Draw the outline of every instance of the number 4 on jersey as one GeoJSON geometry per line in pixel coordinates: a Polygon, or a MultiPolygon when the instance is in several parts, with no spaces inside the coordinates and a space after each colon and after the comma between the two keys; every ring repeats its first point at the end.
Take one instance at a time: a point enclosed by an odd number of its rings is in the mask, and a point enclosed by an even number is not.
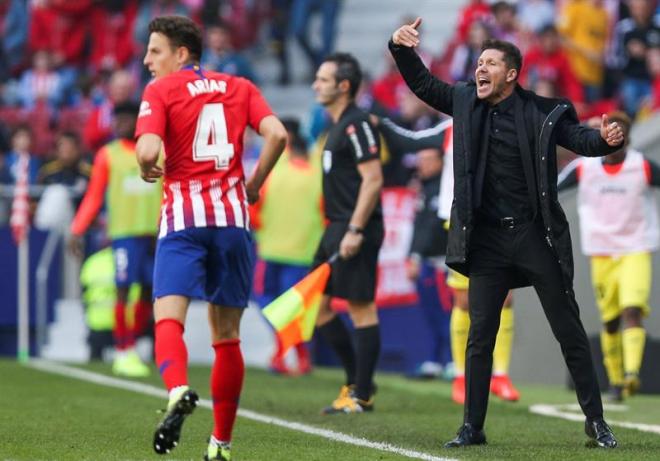
{"type": "Polygon", "coordinates": [[[222,103],[210,103],[204,105],[198,119],[193,145],[193,160],[197,162],[214,161],[216,169],[228,169],[230,160],[234,157],[234,145],[228,142],[228,137],[226,120],[223,105],[222,103]]]}

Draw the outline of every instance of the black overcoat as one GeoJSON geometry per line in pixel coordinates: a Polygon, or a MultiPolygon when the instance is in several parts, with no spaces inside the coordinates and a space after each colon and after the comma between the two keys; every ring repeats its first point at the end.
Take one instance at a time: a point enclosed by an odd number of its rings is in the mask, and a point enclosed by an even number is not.
{"type": "MultiPolygon", "coordinates": [[[[574,270],[571,239],[567,219],[557,199],[557,144],[581,155],[592,156],[603,156],[615,151],[619,147],[610,147],[601,137],[599,131],[580,125],[574,107],[568,100],[545,98],[517,86],[515,90],[519,96],[515,110],[516,125],[522,128],[518,130],[518,139],[530,200],[542,220],[546,242],[554,252],[561,267],[567,289],[572,288],[574,270]]],[[[474,225],[472,192],[480,153],[485,117],[489,107],[486,102],[477,98],[475,82],[461,82],[451,85],[440,80],[430,73],[413,49],[396,45],[390,40],[389,47],[400,71],[410,89],[422,100],[432,107],[454,117],[453,131],[454,195],[451,212],[446,263],[449,267],[469,277],[470,267],[469,252],[471,235],[474,225]]],[[[510,288],[529,286],[531,281],[520,275],[515,277],[510,288]]]]}

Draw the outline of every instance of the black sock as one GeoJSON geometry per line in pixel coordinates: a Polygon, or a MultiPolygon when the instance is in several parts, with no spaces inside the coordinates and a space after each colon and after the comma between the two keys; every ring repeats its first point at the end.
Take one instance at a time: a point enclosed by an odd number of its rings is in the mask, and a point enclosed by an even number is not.
{"type": "Polygon", "coordinates": [[[347,328],[341,318],[337,315],[330,321],[319,327],[318,329],[329,344],[338,356],[344,368],[346,375],[346,385],[350,385],[355,384],[356,366],[355,351],[347,328]]]}
{"type": "Polygon", "coordinates": [[[381,342],[380,337],[379,325],[377,324],[368,327],[355,329],[355,338],[357,362],[356,385],[356,394],[358,399],[366,401],[370,399],[372,393],[374,372],[379,356],[381,342]]]}

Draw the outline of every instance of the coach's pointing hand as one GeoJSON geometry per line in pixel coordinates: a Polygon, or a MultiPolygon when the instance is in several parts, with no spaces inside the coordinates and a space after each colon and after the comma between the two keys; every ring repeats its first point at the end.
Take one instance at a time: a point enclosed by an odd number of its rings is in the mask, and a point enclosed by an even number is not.
{"type": "Polygon", "coordinates": [[[398,29],[393,33],[392,39],[394,44],[409,47],[416,47],[420,44],[418,28],[423,20],[418,16],[413,23],[404,25],[398,29]]]}
{"type": "Polygon", "coordinates": [[[614,147],[622,145],[624,140],[624,136],[622,128],[615,122],[609,124],[609,119],[607,115],[603,114],[602,116],[600,130],[601,137],[606,141],[608,145],[614,147]]]}

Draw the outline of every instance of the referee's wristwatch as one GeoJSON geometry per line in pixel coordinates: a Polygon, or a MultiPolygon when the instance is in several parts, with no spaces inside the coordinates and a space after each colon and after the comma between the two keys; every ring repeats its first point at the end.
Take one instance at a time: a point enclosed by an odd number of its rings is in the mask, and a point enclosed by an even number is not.
{"type": "Polygon", "coordinates": [[[347,232],[353,233],[356,234],[363,234],[364,230],[364,229],[358,226],[351,224],[349,224],[348,227],[347,232]]]}

